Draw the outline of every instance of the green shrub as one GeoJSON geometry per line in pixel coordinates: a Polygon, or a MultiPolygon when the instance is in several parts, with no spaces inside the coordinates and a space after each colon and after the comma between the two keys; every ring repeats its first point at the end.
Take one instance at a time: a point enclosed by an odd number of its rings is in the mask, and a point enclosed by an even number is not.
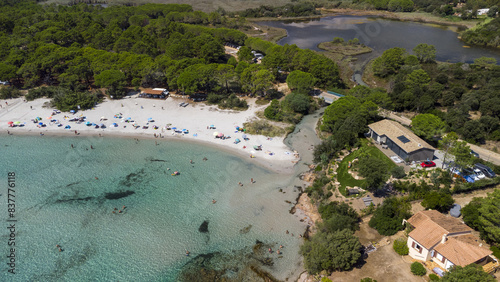
{"type": "Polygon", "coordinates": [[[322,166],[321,165],[317,165],[315,168],[315,172],[318,172],[322,170],[322,166]]]}
{"type": "Polygon", "coordinates": [[[369,277],[367,277],[362,279],[361,278],[360,282],[377,282],[377,280],[375,280],[369,277]]]}
{"type": "Polygon", "coordinates": [[[439,281],[440,279],[441,278],[437,275],[432,273],[433,274],[429,274],[429,277],[430,281],[439,281]]]}
{"type": "Polygon", "coordinates": [[[408,255],[409,251],[406,240],[402,239],[398,239],[394,241],[393,245],[393,249],[400,255],[408,255]]]}
{"type": "Polygon", "coordinates": [[[31,101],[35,100],[35,99],[44,97],[48,98],[52,98],[57,92],[57,88],[52,86],[48,87],[44,87],[34,88],[29,90],[27,95],[25,95],[26,100],[31,101]]]}
{"type": "Polygon", "coordinates": [[[499,248],[495,246],[491,246],[490,249],[492,251],[494,256],[498,258],[500,258],[500,250],[499,248]]]}
{"type": "Polygon", "coordinates": [[[393,177],[398,179],[402,178],[406,176],[406,174],[403,167],[399,166],[396,166],[392,168],[390,172],[393,177]]]}
{"type": "Polygon", "coordinates": [[[424,266],[419,262],[413,262],[411,266],[411,271],[414,275],[421,276],[425,275],[427,271],[426,270],[424,266]]]}
{"type": "Polygon", "coordinates": [[[21,96],[20,92],[17,88],[9,87],[3,87],[1,88],[0,89],[0,99],[6,99],[17,98],[21,96]]]}

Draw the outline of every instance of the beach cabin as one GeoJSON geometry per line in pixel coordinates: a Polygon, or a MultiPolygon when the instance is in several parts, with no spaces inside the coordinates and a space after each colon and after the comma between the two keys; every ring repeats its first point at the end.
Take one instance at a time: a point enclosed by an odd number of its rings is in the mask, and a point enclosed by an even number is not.
{"type": "Polygon", "coordinates": [[[154,88],[152,89],[146,89],[142,91],[139,95],[140,98],[163,99],[165,99],[168,97],[169,93],[170,92],[166,89],[162,88],[154,88]]]}

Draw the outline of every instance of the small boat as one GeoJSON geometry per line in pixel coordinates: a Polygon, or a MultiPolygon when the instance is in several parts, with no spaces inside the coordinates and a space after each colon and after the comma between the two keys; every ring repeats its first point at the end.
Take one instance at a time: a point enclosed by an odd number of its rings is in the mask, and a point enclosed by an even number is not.
{"type": "Polygon", "coordinates": [[[175,176],[176,176],[181,174],[177,171],[176,171],[170,175],[175,176]]]}

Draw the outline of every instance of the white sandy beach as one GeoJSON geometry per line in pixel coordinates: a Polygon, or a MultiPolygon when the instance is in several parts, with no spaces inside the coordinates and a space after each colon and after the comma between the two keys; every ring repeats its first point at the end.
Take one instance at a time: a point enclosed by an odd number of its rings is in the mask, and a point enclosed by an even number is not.
{"type": "Polygon", "coordinates": [[[50,99],[39,99],[24,103],[23,98],[0,100],[0,134],[23,134],[38,135],[42,133],[46,135],[64,135],[75,136],[75,130],[82,136],[121,136],[137,138],[154,138],[154,133],[162,138],[155,138],[159,142],[167,142],[171,138],[202,142],[219,146],[249,158],[253,154],[253,160],[278,172],[290,172],[298,159],[290,149],[283,143],[284,137],[268,139],[266,136],[246,134],[249,140],[244,141],[242,137],[244,133],[236,131],[236,127],[256,117],[254,112],[262,110],[267,106],[260,106],[255,104],[253,98],[248,101],[249,109],[245,111],[221,110],[214,106],[209,106],[199,102],[195,103],[187,99],[170,97],[164,100],[140,98],[135,95],[119,100],[106,100],[90,110],[79,111],[74,114],[66,112],[52,115],[54,109],[41,107],[50,99]],[[70,122],[69,118],[85,116],[87,121],[97,124],[104,124],[105,128],[94,128],[83,123],[70,122]],[[175,133],[171,130],[164,129],[167,124],[180,130],[185,129],[189,130],[188,134],[175,133]],[[232,138],[223,140],[214,137],[214,132],[221,133],[232,138]],[[45,127],[41,127],[31,120],[37,117],[41,117],[45,127]],[[20,122],[23,126],[10,127],[9,122],[20,122]],[[253,150],[253,145],[262,145],[262,151],[253,150]],[[179,102],[189,102],[188,107],[179,107],[179,102]],[[206,129],[211,125],[215,125],[216,129],[206,129]],[[62,126],[56,124],[50,119],[57,120],[62,126]],[[124,122],[129,116],[133,122],[124,122]],[[238,144],[234,144],[236,138],[242,141],[238,144]],[[114,118],[116,114],[121,114],[121,118],[114,118]],[[112,123],[117,123],[118,127],[112,127],[112,123]],[[133,123],[140,126],[135,130],[133,123]],[[154,122],[148,122],[148,118],[152,118],[154,122]],[[67,124],[72,129],[64,129],[67,124]],[[100,120],[103,116],[107,120],[100,120]],[[155,125],[160,128],[154,130],[155,125]],[[147,130],[142,128],[148,126],[147,130]]]}

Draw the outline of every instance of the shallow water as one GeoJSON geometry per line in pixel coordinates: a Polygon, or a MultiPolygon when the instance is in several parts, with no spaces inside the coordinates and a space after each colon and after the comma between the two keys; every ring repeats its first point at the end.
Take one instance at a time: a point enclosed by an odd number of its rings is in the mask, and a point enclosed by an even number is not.
{"type": "Polygon", "coordinates": [[[305,225],[287,211],[292,207],[287,201],[294,201],[298,192],[291,184],[291,175],[276,174],[234,155],[199,144],[183,143],[171,140],[162,140],[155,146],[155,140],[113,139],[92,137],[78,138],[40,136],[0,136],[0,188],[0,218],[5,226],[1,231],[2,256],[9,253],[7,222],[7,172],[15,172],[16,220],[16,275],[8,273],[6,263],[2,264],[0,281],[79,281],[83,280],[116,281],[153,281],[175,281],[180,270],[190,259],[198,255],[216,252],[227,253],[252,247],[256,240],[276,246],[285,245],[282,259],[275,254],[267,255],[275,260],[273,267],[262,267],[280,279],[296,275],[300,265],[298,237],[285,234],[285,230],[298,234],[304,231],[305,225]],[[198,229],[204,221],[208,221],[208,232],[202,233],[198,229]],[[112,214],[114,208],[121,209],[125,205],[124,213],[112,214]],[[172,171],[180,171],[180,176],[171,176],[172,171]],[[255,178],[256,184],[250,184],[250,178],[255,178]],[[57,243],[63,248],[61,253],[56,247],[57,243]],[[238,181],[244,182],[244,187],[239,187],[238,181]],[[187,249],[192,255],[184,256],[187,249]],[[278,192],[281,187],[286,193],[278,192]]]}

